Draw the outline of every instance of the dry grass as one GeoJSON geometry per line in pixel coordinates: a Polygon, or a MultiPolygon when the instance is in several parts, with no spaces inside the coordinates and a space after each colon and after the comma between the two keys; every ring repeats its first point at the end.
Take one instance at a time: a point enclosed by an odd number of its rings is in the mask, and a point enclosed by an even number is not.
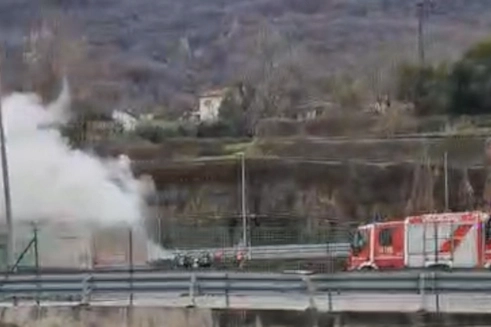
{"type": "Polygon", "coordinates": [[[407,108],[402,104],[397,104],[392,107],[384,111],[380,116],[372,130],[374,134],[379,135],[383,137],[391,137],[397,134],[406,133],[412,133],[416,132],[418,127],[418,123],[417,119],[413,115],[409,113],[407,108]]]}
{"type": "Polygon", "coordinates": [[[27,322],[25,325],[20,325],[19,327],[55,327],[81,327],[83,326],[82,322],[78,321],[76,321],[72,318],[64,317],[49,317],[45,318],[41,318],[40,320],[35,320],[27,322]]]}

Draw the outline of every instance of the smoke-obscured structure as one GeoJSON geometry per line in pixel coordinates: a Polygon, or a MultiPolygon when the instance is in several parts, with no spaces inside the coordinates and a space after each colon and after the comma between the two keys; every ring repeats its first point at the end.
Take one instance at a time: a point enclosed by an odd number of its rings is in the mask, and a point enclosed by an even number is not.
{"type": "MultiPolygon", "coordinates": [[[[5,119],[7,157],[9,169],[16,255],[21,253],[33,237],[33,225],[37,228],[42,262],[48,265],[63,266],[81,266],[88,267],[95,263],[111,260],[96,257],[95,248],[105,238],[95,235],[102,230],[112,230],[118,240],[109,241],[111,246],[120,248],[112,251],[123,253],[123,259],[127,259],[128,235],[130,229],[136,230],[140,240],[144,238],[145,194],[152,191],[150,179],[140,180],[132,174],[129,158],[122,156],[116,159],[102,159],[93,154],[72,148],[58,129],[70,120],[70,93],[66,79],[63,84],[63,89],[57,100],[48,105],[43,105],[40,97],[35,94],[21,93],[12,93],[2,99],[2,108],[5,119]],[[67,252],[65,256],[61,255],[63,251],[67,252]]],[[[5,222],[5,202],[0,200],[0,215],[5,222]]],[[[30,261],[28,255],[25,260],[30,261]]]]}

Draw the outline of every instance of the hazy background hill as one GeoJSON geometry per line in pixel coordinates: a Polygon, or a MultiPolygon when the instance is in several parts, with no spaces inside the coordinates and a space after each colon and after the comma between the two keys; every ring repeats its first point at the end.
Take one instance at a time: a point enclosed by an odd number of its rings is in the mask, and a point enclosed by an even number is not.
{"type": "MultiPolygon", "coordinates": [[[[7,85],[18,85],[25,74],[20,74],[20,49],[24,48],[29,29],[39,28],[42,18],[67,39],[71,39],[83,44],[85,55],[76,50],[64,57],[80,56],[78,63],[92,64],[103,62],[104,69],[88,74],[85,68],[66,67],[74,83],[100,85],[90,92],[111,93],[106,97],[111,105],[130,107],[140,110],[157,110],[176,115],[192,106],[197,91],[208,87],[225,85],[243,79],[264,80],[265,62],[282,69],[287,65],[292,72],[287,79],[309,89],[309,99],[328,100],[335,89],[328,76],[354,76],[357,83],[350,84],[368,96],[389,91],[392,84],[388,73],[401,59],[416,60],[417,29],[416,8],[414,0],[127,0],[1,0],[0,5],[0,36],[3,47],[8,50],[4,73],[7,85]]],[[[426,42],[428,57],[432,59],[453,59],[463,50],[487,35],[491,24],[491,2],[484,0],[434,0],[436,6],[428,18],[426,42]]]]}

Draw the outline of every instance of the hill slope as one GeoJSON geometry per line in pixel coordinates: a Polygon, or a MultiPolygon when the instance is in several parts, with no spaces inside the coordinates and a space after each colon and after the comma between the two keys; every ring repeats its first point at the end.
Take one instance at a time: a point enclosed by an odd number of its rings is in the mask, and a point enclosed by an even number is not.
{"type": "MultiPolygon", "coordinates": [[[[125,95],[118,100],[141,107],[164,104],[172,109],[181,110],[192,104],[191,95],[201,88],[219,84],[226,84],[240,76],[261,70],[262,64],[272,58],[276,61],[281,60],[288,53],[308,78],[315,81],[337,72],[351,72],[365,80],[367,85],[376,92],[390,85],[386,71],[403,58],[415,59],[417,53],[415,0],[179,0],[48,0],[40,1],[18,0],[3,0],[0,4],[1,41],[9,49],[18,49],[29,26],[43,14],[52,10],[61,11],[69,21],[77,24],[95,52],[110,49],[110,58],[119,74],[114,78],[125,95]]],[[[428,19],[426,44],[429,59],[454,58],[464,49],[487,34],[491,23],[491,3],[486,0],[435,0],[436,6],[428,19]]],[[[327,92],[325,87],[320,93],[327,92]]],[[[249,78],[260,78],[256,75],[249,78]]]]}

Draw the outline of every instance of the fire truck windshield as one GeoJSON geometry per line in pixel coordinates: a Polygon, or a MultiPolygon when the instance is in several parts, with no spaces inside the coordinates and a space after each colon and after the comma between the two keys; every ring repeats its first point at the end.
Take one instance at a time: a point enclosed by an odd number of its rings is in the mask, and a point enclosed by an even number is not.
{"type": "Polygon", "coordinates": [[[367,242],[366,232],[362,230],[356,230],[352,237],[350,245],[352,250],[355,255],[361,251],[365,246],[367,242]]]}

